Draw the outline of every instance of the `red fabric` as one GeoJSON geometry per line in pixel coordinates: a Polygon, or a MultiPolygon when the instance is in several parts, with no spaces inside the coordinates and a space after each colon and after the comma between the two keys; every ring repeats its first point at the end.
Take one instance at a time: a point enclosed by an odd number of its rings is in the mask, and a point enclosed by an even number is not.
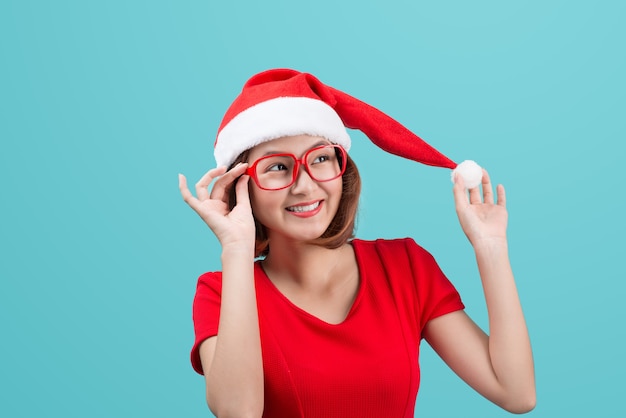
{"type": "MultiPolygon", "coordinates": [[[[259,262],[254,266],[265,380],[265,402],[264,417],[413,417],[420,376],[418,361],[421,332],[428,320],[464,308],[457,291],[440,270],[432,256],[410,239],[353,241],[360,273],[360,287],[354,303],[344,322],[337,325],[328,324],[295,306],[277,290],[264,273],[259,262]]],[[[220,272],[203,274],[199,279],[193,310],[196,339],[191,354],[192,365],[198,373],[202,373],[198,349],[203,340],[218,333],[221,278],[220,272]]]]}
{"type": "MultiPolygon", "coordinates": [[[[247,81],[240,94],[231,105],[227,111],[219,127],[219,132],[240,113],[262,102],[280,97],[303,97],[321,100],[333,108],[348,128],[361,130],[370,140],[382,149],[390,153],[428,165],[453,169],[458,165],[453,161],[445,156],[397,121],[378,109],[339,90],[326,85],[311,74],[305,73],[290,69],[271,69],[255,75],[247,81]]],[[[254,140],[250,147],[259,142],[254,140]]]]}
{"type": "Polygon", "coordinates": [[[318,91],[314,91],[314,83],[309,82],[309,78],[316,80],[310,75],[293,70],[287,69],[276,69],[262,72],[249,79],[244,86],[241,93],[233,102],[225,114],[217,132],[222,130],[228,123],[240,113],[262,102],[282,97],[304,97],[324,101],[333,108],[335,102],[331,94],[318,91]]]}

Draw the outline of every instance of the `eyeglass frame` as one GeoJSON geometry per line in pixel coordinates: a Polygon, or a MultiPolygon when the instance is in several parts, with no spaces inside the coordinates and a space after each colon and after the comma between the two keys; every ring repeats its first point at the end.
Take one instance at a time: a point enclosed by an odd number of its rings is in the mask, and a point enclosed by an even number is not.
{"type": "Polygon", "coordinates": [[[249,175],[260,189],[268,191],[276,191],[285,189],[292,186],[295,182],[299,173],[300,166],[304,166],[305,170],[311,179],[317,182],[326,182],[334,180],[341,177],[346,172],[347,156],[347,152],[341,145],[335,144],[325,144],[309,149],[300,159],[291,153],[281,153],[265,155],[259,158],[250,166],[246,170],[245,174],[249,175]],[[287,185],[277,189],[271,188],[266,188],[261,186],[256,172],[256,168],[259,162],[270,157],[290,157],[295,161],[295,165],[293,168],[292,179],[287,185]],[[335,154],[339,153],[337,160],[340,168],[340,172],[336,176],[326,180],[317,180],[310,172],[306,159],[310,153],[323,148],[334,148],[335,154]]]}

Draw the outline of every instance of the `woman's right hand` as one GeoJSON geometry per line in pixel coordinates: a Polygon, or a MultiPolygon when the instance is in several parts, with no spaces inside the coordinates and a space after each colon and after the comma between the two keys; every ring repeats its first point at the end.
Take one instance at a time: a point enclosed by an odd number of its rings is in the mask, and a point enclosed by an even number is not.
{"type": "Polygon", "coordinates": [[[227,172],[225,167],[219,167],[208,171],[195,185],[197,198],[193,196],[187,185],[187,181],[184,175],[179,174],[179,188],[184,201],[199,215],[215,234],[223,247],[234,245],[254,245],[255,233],[255,227],[250,204],[248,189],[249,176],[244,174],[248,164],[241,163],[227,172]],[[237,203],[233,209],[229,209],[229,191],[234,185],[237,203]],[[212,181],[217,178],[209,194],[208,188],[212,181]]]}

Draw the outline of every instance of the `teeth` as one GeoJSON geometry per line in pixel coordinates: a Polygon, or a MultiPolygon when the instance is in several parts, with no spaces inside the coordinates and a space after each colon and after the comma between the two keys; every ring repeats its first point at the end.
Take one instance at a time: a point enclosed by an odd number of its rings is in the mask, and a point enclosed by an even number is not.
{"type": "Polygon", "coordinates": [[[315,209],[319,206],[320,202],[319,201],[315,203],[310,205],[304,206],[296,206],[288,207],[287,209],[288,211],[297,212],[304,212],[311,211],[315,209]]]}

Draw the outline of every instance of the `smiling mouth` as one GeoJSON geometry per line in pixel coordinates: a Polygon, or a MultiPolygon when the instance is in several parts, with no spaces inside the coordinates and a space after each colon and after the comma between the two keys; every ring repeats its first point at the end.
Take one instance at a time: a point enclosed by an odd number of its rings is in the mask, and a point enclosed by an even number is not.
{"type": "Polygon", "coordinates": [[[320,201],[318,201],[314,203],[309,205],[303,206],[297,206],[287,207],[286,210],[291,212],[295,212],[299,213],[306,212],[314,210],[319,207],[320,203],[320,201]]]}

